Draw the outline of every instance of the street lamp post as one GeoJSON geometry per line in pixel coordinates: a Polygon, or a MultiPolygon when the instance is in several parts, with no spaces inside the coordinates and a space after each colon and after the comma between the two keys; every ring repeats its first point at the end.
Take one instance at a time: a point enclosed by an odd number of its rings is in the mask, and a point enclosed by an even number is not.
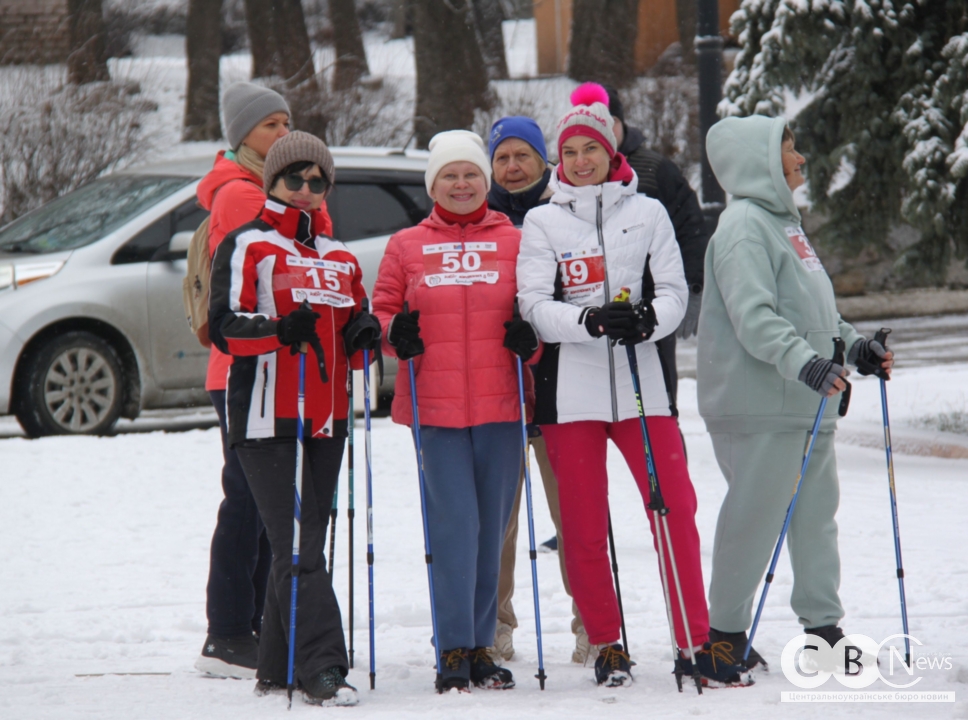
{"type": "Polygon", "coordinates": [[[711,233],[715,228],[720,214],[725,206],[725,194],[711,170],[706,151],[706,136],[710,128],[718,119],[716,110],[722,96],[722,62],[723,40],[719,28],[719,9],[717,0],[697,0],[697,36],[695,42],[698,63],[702,201],[707,227],[711,233]]]}

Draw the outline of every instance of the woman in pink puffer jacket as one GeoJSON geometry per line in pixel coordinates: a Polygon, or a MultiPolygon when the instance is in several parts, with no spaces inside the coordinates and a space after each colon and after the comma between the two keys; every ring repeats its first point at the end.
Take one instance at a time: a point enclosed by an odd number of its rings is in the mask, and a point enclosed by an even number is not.
{"type": "MultiPolygon", "coordinates": [[[[430,218],[391,237],[373,291],[373,310],[383,326],[386,351],[401,361],[414,361],[426,486],[427,511],[433,560],[437,623],[435,642],[441,659],[438,692],[474,685],[504,689],[514,685],[510,671],[495,665],[485,649],[493,640],[496,621],[498,579],[502,541],[512,507],[523,457],[515,354],[528,361],[538,349],[538,339],[529,323],[513,317],[520,232],[504,215],[486,208],[491,168],[480,137],[464,130],[440,133],[431,140],[426,185],[435,206],[430,218]]],[[[395,422],[412,425],[409,372],[401,366],[391,413],[395,422]]]]}

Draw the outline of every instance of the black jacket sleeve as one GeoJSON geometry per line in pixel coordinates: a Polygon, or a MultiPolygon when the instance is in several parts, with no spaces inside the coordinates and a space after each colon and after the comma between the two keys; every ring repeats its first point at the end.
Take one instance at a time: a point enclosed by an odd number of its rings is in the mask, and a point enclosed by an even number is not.
{"type": "Polygon", "coordinates": [[[647,148],[644,144],[641,132],[635,128],[628,128],[628,137],[622,147],[628,149],[627,160],[638,176],[638,192],[658,200],[664,205],[673,225],[677,241],[680,247],[686,280],[692,292],[702,291],[704,277],[704,257],[709,238],[706,229],[704,216],[697,196],[676,164],[661,154],[647,148]]]}
{"type": "Polygon", "coordinates": [[[704,280],[704,258],[709,239],[705,226],[705,218],[697,196],[676,164],[671,160],[663,158],[657,169],[658,198],[666,208],[674,227],[677,241],[680,247],[686,279],[691,291],[701,290],[704,280]]]}

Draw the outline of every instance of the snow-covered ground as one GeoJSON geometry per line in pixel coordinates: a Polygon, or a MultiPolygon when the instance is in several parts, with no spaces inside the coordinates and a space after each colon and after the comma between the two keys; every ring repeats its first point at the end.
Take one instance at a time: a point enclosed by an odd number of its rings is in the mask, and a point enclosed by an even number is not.
{"type": "MultiPolygon", "coordinates": [[[[251,681],[215,680],[199,676],[192,667],[204,639],[208,548],[219,500],[220,447],[215,429],[190,432],[0,441],[3,472],[0,485],[0,718],[258,718],[287,716],[284,697],[254,698],[251,681]]],[[[595,687],[591,670],[571,665],[570,607],[552,554],[538,557],[547,690],[538,690],[530,572],[525,543],[518,546],[516,609],[521,625],[514,637],[518,655],[509,665],[519,682],[514,691],[441,697],[433,695],[433,657],[414,455],[408,432],[384,419],[373,423],[377,690],[367,690],[368,667],[364,512],[358,512],[355,543],[355,668],[348,679],[361,689],[359,708],[326,711],[294,703],[292,713],[343,713],[361,718],[452,717],[674,717],[730,714],[746,718],[805,717],[834,714],[861,717],[964,717],[968,687],[968,578],[963,557],[968,460],[896,455],[897,487],[912,634],[924,643],[923,652],[952,656],[952,670],[927,674],[917,689],[956,691],[958,704],[904,706],[893,704],[829,705],[779,704],[781,691],[796,689],[779,673],[779,654],[799,629],[788,603],[792,575],[784,552],[756,642],[776,670],[745,690],[676,693],[661,591],[642,504],[621,458],[610,455],[611,499],[631,649],[637,665],[631,689],[608,690],[595,687]]],[[[883,450],[839,443],[841,490],[840,528],[846,629],[879,639],[901,631],[883,450]]],[[[682,422],[700,502],[698,517],[707,579],[715,518],[725,487],[696,409],[695,382],[686,378],[680,385],[682,422]]],[[[962,401],[968,382],[968,364],[900,370],[890,387],[894,423],[962,401]]],[[[846,428],[877,435],[880,421],[876,381],[858,378],[846,428]]],[[[347,620],[346,483],[341,482],[335,584],[347,620]]],[[[535,483],[536,533],[540,540],[554,534],[539,482],[535,483]]],[[[362,448],[357,448],[356,506],[363,508],[362,448]]]]}

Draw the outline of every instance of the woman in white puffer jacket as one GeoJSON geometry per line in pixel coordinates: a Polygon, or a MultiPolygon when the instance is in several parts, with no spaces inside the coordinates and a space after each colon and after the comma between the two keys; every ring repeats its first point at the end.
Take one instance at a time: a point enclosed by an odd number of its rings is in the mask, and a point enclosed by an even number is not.
{"type": "Polygon", "coordinates": [[[691,634],[687,638],[674,587],[670,587],[676,642],[683,652],[676,666],[691,675],[690,647],[706,684],[748,683],[748,675],[738,666],[723,663],[721,649],[708,644],[708,618],[695,519],[696,497],[689,477],[674,407],[670,400],[655,341],[675,331],[685,312],[688,291],[673,227],[661,202],[638,194],[635,173],[617,150],[604,88],[588,83],[572,94],[572,107],[557,124],[560,163],[551,181],[555,192],[548,205],[532,209],[525,218],[517,271],[518,293],[523,316],[534,326],[546,348],[535,370],[536,397],[535,420],[545,436],[549,458],[559,481],[562,531],[568,575],[590,642],[600,650],[595,664],[597,683],[613,686],[631,682],[629,655],[619,642],[620,618],[607,552],[608,513],[607,442],[610,438],[622,452],[647,505],[649,498],[648,473],[626,348],[613,342],[634,345],[640,370],[643,403],[653,447],[653,457],[663,493],[691,634]]]}

